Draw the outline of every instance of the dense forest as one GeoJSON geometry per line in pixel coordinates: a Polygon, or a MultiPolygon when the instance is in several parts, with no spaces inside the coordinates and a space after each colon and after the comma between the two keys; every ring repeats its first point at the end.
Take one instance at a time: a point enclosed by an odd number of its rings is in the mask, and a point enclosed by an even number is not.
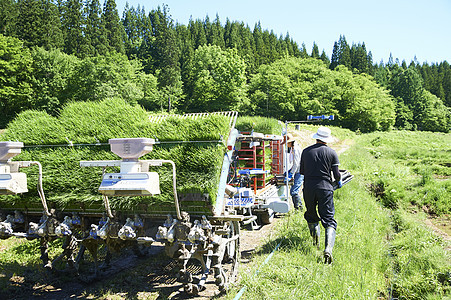
{"type": "Polygon", "coordinates": [[[289,35],[279,36],[257,24],[252,29],[242,22],[226,20],[222,25],[218,16],[212,21],[208,16],[203,20],[190,20],[187,25],[173,22],[168,6],[159,7],[147,13],[143,8],[126,5],[121,19],[114,0],[106,0],[103,5],[97,0],[0,0],[0,128],[4,128],[18,113],[28,109],[43,110],[52,115],[57,115],[62,107],[72,101],[96,101],[112,98],[119,98],[133,105],[140,105],[148,111],[194,112],[203,111],[236,110],[243,114],[270,116],[283,120],[300,120],[311,114],[336,114],[335,124],[362,132],[388,130],[392,128],[449,132],[451,128],[451,69],[448,62],[428,64],[414,60],[409,63],[390,57],[387,63],[375,63],[364,43],[349,44],[343,34],[334,44],[331,59],[314,43],[311,51],[293,41],[289,35]]]}

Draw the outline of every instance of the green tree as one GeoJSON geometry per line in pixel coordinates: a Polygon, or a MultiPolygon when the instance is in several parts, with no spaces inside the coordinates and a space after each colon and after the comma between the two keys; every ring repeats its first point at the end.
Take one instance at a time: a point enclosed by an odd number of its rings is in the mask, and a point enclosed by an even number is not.
{"type": "Polygon", "coordinates": [[[319,49],[316,43],[314,41],[311,55],[312,58],[320,58],[319,51],[319,49]]]}
{"type": "Polygon", "coordinates": [[[328,56],[326,54],[324,50],[323,50],[321,55],[320,58],[325,64],[330,65],[330,61],[328,56]]]}
{"type": "Polygon", "coordinates": [[[16,114],[22,111],[33,107],[31,82],[32,74],[32,59],[29,50],[25,47],[21,41],[16,38],[10,37],[6,37],[0,34],[0,117],[0,128],[4,128],[7,123],[14,118],[16,114]]]}
{"type": "Polygon", "coordinates": [[[420,119],[418,117],[419,129],[427,131],[432,131],[449,132],[451,129],[451,110],[444,105],[442,100],[437,97],[431,93],[423,89],[422,96],[423,105],[424,109],[420,113],[420,119]]]}
{"type": "Polygon", "coordinates": [[[163,6],[162,10],[159,6],[157,10],[153,10],[149,15],[153,31],[154,39],[151,45],[151,51],[152,59],[154,63],[153,67],[156,73],[158,80],[159,89],[163,91],[164,98],[166,98],[168,102],[168,111],[177,106],[182,97],[182,89],[181,72],[179,62],[179,58],[180,54],[176,39],[176,34],[172,19],[169,13],[167,6],[163,6]]]}
{"type": "Polygon", "coordinates": [[[20,0],[17,2],[18,14],[16,21],[16,36],[25,42],[23,43],[29,47],[35,46],[44,47],[48,49],[61,47],[63,43],[61,28],[57,6],[50,0],[20,0]]]}
{"type": "Polygon", "coordinates": [[[334,97],[335,106],[338,110],[337,119],[338,117],[338,123],[347,128],[354,130],[358,129],[363,132],[367,132],[379,130],[388,131],[395,123],[395,102],[387,90],[383,89],[369,76],[365,74],[359,75],[353,73],[343,66],[339,66],[336,70],[334,83],[338,86],[338,91],[339,97],[334,97]]]}
{"type": "Polygon", "coordinates": [[[106,35],[107,40],[109,44],[109,51],[114,51],[118,53],[124,54],[125,52],[124,48],[125,32],[119,17],[116,5],[115,0],[106,0],[105,5],[104,3],[103,13],[101,17],[102,24],[105,29],[106,35]]]}
{"type": "Polygon", "coordinates": [[[254,113],[258,115],[270,116],[274,116],[281,120],[305,120],[306,116],[310,114],[333,114],[335,111],[330,98],[324,96],[320,97],[313,92],[314,88],[313,86],[316,85],[315,91],[317,92],[333,94],[333,89],[329,89],[329,84],[325,81],[319,79],[328,77],[322,74],[327,71],[326,67],[320,60],[314,59],[291,58],[279,59],[270,65],[264,65],[260,67],[257,73],[251,80],[249,89],[251,102],[251,107],[255,108],[254,113]]]}
{"type": "Polygon", "coordinates": [[[127,38],[125,42],[125,49],[126,53],[129,58],[139,58],[139,50],[143,41],[145,33],[145,24],[147,19],[144,8],[141,8],[139,4],[136,9],[133,7],[129,7],[127,2],[124,9],[122,21],[125,32],[127,38]]]}
{"type": "Polygon", "coordinates": [[[347,42],[345,36],[340,35],[339,41],[334,43],[330,68],[333,70],[336,66],[340,65],[344,65],[345,66],[349,69],[351,69],[352,65],[351,50],[348,43],[347,42]]]}
{"type": "Polygon", "coordinates": [[[64,52],[68,54],[72,54],[81,57],[85,55],[86,51],[86,39],[83,32],[83,28],[85,21],[83,17],[83,7],[82,0],[66,0],[62,6],[62,23],[64,35],[64,52]]]}
{"type": "Polygon", "coordinates": [[[364,73],[368,74],[370,69],[370,67],[368,64],[368,56],[366,48],[364,42],[363,44],[359,44],[357,45],[353,44],[351,48],[351,68],[357,72],[358,73],[364,73]]]}
{"type": "Polygon", "coordinates": [[[339,46],[337,42],[334,42],[333,50],[332,53],[330,66],[329,66],[331,70],[334,70],[339,64],[339,46]]]}
{"type": "Polygon", "coordinates": [[[443,101],[424,89],[423,84],[423,79],[420,75],[415,67],[409,67],[405,69],[396,64],[389,64],[390,73],[390,78],[388,86],[391,90],[391,94],[402,102],[397,104],[398,112],[396,123],[399,126],[408,129],[412,128],[414,129],[447,132],[451,129],[449,123],[450,117],[450,112],[443,103],[443,101]]]}
{"type": "Polygon", "coordinates": [[[191,85],[193,86],[191,95],[188,95],[188,99],[185,104],[187,109],[198,112],[207,111],[242,110],[249,104],[246,97],[246,81],[245,72],[246,66],[244,61],[237,53],[236,49],[221,50],[219,46],[201,46],[195,52],[190,78],[192,80],[191,85]]]}
{"type": "Polygon", "coordinates": [[[305,43],[302,43],[300,51],[300,56],[298,57],[305,58],[309,57],[307,52],[305,43]]]}
{"type": "Polygon", "coordinates": [[[17,8],[17,2],[14,0],[1,0],[0,3],[0,34],[2,34],[8,36],[13,36],[16,34],[17,8]]]}
{"type": "Polygon", "coordinates": [[[188,27],[191,33],[192,38],[194,42],[194,46],[196,50],[200,45],[206,45],[207,43],[207,39],[205,29],[201,21],[199,20],[193,21],[195,20],[190,19],[188,27]]]}
{"type": "Polygon", "coordinates": [[[220,47],[221,49],[225,49],[224,31],[224,27],[222,27],[219,17],[219,15],[216,15],[216,17],[207,33],[208,37],[207,39],[211,45],[216,45],[220,47]]]}
{"type": "Polygon", "coordinates": [[[339,51],[339,64],[342,65],[346,66],[349,70],[351,67],[351,62],[352,64],[351,57],[351,53],[350,48],[346,40],[345,36],[340,36],[340,38],[338,42],[340,50],[339,51]]]}
{"type": "Polygon", "coordinates": [[[89,56],[103,55],[107,54],[108,50],[108,44],[105,27],[101,19],[102,10],[100,4],[99,0],[92,0],[88,1],[86,9],[87,11],[86,15],[86,19],[85,36],[87,40],[87,45],[86,54],[89,56]]]}
{"type": "Polygon", "coordinates": [[[340,66],[335,71],[331,71],[325,63],[317,59],[284,58],[269,65],[261,66],[258,72],[251,80],[249,89],[252,108],[255,114],[262,115],[274,116],[282,120],[305,120],[307,115],[328,114],[334,114],[338,124],[353,129],[359,129],[363,131],[388,130],[394,124],[395,116],[395,108],[393,99],[386,90],[379,87],[370,77],[361,75],[353,75],[346,67],[340,66]]]}
{"type": "Polygon", "coordinates": [[[56,115],[61,107],[69,100],[67,97],[68,96],[67,89],[69,79],[73,76],[74,70],[79,63],[79,59],[73,55],[69,55],[62,53],[59,49],[48,51],[42,48],[34,48],[32,51],[32,58],[33,78],[32,82],[33,94],[33,109],[44,110],[52,115],[56,115]]]}
{"type": "Polygon", "coordinates": [[[141,78],[143,75],[141,71],[142,67],[138,61],[134,60],[129,60],[125,55],[113,52],[105,56],[87,57],[78,64],[68,81],[67,94],[67,98],[74,101],[96,101],[108,98],[118,97],[126,101],[131,104],[135,104],[144,98],[144,87],[142,86],[146,81],[141,78]]]}
{"type": "Polygon", "coordinates": [[[185,83],[190,82],[190,74],[192,66],[192,63],[194,55],[194,42],[191,36],[191,32],[187,26],[179,24],[177,24],[175,29],[177,38],[180,57],[179,62],[180,60],[181,79],[183,83],[183,89],[185,95],[192,94],[192,86],[185,83]]]}

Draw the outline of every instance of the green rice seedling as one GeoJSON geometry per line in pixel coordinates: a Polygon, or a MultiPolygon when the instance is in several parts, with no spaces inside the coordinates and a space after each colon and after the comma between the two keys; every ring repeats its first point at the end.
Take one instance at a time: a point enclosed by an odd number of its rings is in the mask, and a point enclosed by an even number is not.
{"type": "Polygon", "coordinates": [[[133,106],[122,100],[118,99],[110,99],[98,102],[76,102],[68,104],[61,110],[59,118],[62,124],[70,134],[69,139],[75,143],[95,143],[98,141],[105,143],[111,138],[141,137],[143,133],[138,130],[141,126],[138,125],[147,120],[147,113],[142,108],[133,106]]]}
{"type": "Polygon", "coordinates": [[[283,124],[275,119],[263,117],[255,116],[244,116],[237,118],[236,128],[241,132],[250,132],[252,131],[267,134],[271,134],[280,135],[282,132],[283,124]]]}
{"type": "MultiPolygon", "coordinates": [[[[150,137],[157,140],[154,150],[141,159],[166,159],[173,160],[177,167],[177,189],[179,194],[207,194],[210,202],[198,204],[207,207],[215,202],[220,173],[226,147],[223,142],[229,137],[229,119],[224,116],[210,116],[194,119],[175,117],[169,117],[158,123],[150,123],[146,112],[138,107],[134,107],[121,100],[111,99],[99,102],[67,104],[62,110],[58,118],[48,116],[49,122],[28,122],[30,118],[26,112],[11,125],[13,130],[7,130],[20,140],[23,134],[28,141],[27,146],[15,160],[32,160],[41,162],[44,171],[43,178],[44,190],[50,207],[69,210],[84,207],[94,207],[102,210],[102,199],[97,190],[101,181],[102,168],[81,168],[78,163],[83,160],[119,160],[120,158],[110,152],[108,145],[97,145],[98,142],[106,143],[110,138],[131,137],[150,137]],[[43,134],[42,127],[47,131],[50,123],[61,130],[57,132],[68,132],[59,143],[66,144],[70,141],[77,145],[87,143],[92,144],[72,147],[44,147],[32,145],[46,145],[54,141],[44,138],[53,136],[43,134]],[[34,131],[40,133],[40,137],[32,139],[34,131]]],[[[116,197],[111,200],[111,208],[139,211],[143,206],[147,210],[157,210],[162,207],[166,210],[174,210],[172,171],[170,166],[151,168],[160,175],[161,194],[151,197],[116,197]]],[[[37,168],[27,168],[20,170],[28,174],[29,193],[13,196],[1,196],[0,201],[4,207],[20,207],[32,205],[37,210],[41,204],[37,192],[37,168]]],[[[117,172],[119,168],[108,168],[107,172],[117,172]]]]}

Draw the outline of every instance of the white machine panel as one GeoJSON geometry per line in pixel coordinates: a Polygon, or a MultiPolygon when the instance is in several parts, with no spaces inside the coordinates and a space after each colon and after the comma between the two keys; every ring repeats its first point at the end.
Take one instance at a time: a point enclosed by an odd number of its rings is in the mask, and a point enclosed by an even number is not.
{"type": "Polygon", "coordinates": [[[158,173],[154,172],[143,172],[139,173],[106,173],[103,177],[102,182],[99,188],[99,192],[107,196],[147,196],[160,194],[159,179],[158,173]]]}
{"type": "Polygon", "coordinates": [[[10,173],[8,174],[0,174],[0,194],[3,195],[13,195],[21,193],[25,193],[28,192],[27,185],[27,178],[25,173],[10,173]]]}

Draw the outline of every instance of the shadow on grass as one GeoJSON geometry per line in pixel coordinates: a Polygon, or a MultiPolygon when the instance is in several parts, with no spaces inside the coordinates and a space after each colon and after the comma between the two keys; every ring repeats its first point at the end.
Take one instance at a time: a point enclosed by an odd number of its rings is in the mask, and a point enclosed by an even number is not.
{"type": "Polygon", "coordinates": [[[268,242],[262,245],[262,246],[255,254],[259,255],[263,255],[271,253],[278,246],[278,251],[288,251],[286,252],[294,251],[299,252],[306,255],[310,254],[315,253],[316,249],[317,248],[313,246],[313,242],[306,227],[307,226],[302,226],[295,230],[291,229],[285,231],[282,236],[280,236],[274,240],[268,242]]]}

